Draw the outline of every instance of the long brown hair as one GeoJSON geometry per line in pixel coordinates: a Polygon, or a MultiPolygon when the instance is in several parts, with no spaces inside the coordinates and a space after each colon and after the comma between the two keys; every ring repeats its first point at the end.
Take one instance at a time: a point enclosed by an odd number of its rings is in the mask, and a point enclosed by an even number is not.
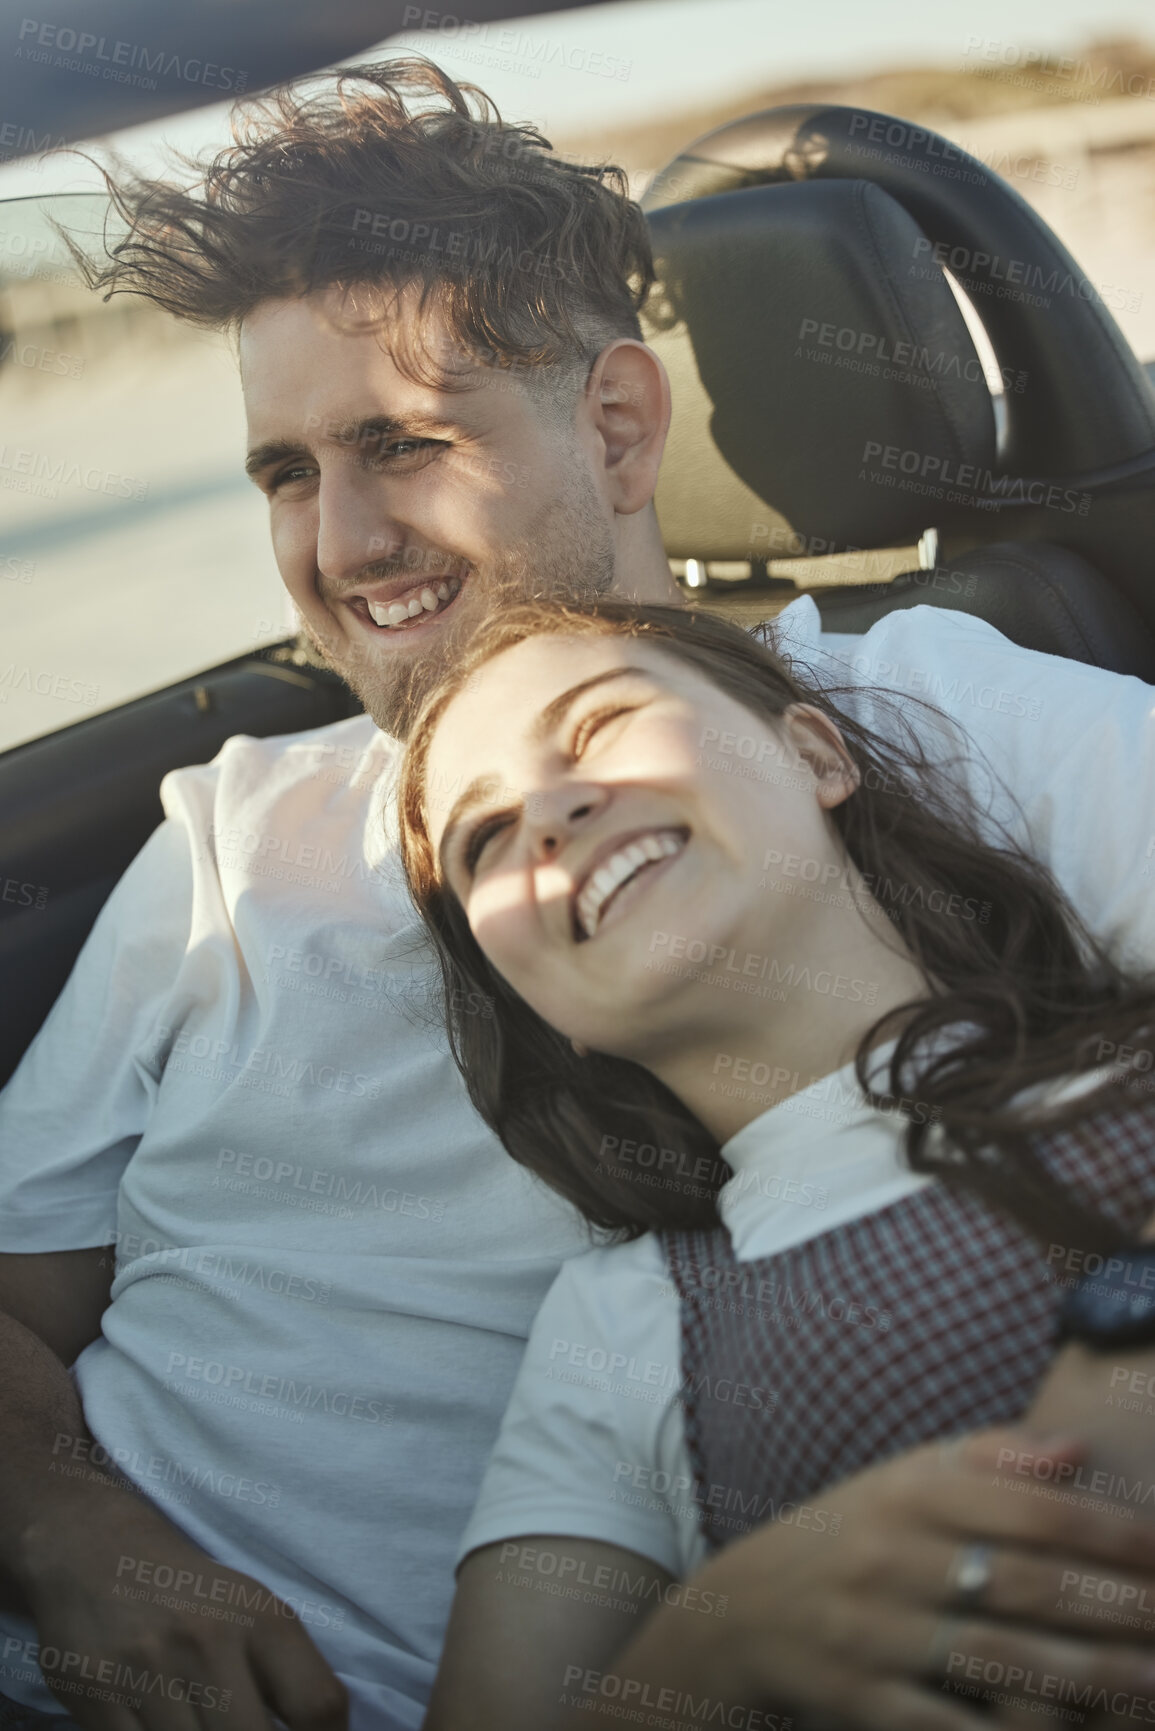
{"type": "MultiPolygon", "coordinates": [[[[1091,936],[1045,869],[1004,834],[992,844],[955,768],[928,753],[908,713],[896,709],[884,738],[837,703],[838,689],[800,677],[772,648],[772,631],[751,634],[695,609],[605,601],[574,605],[542,600],[507,607],[490,617],[425,704],[410,734],[400,785],[402,855],[410,888],[441,961],[450,1044],[475,1106],[515,1159],[544,1178],[596,1225],[633,1237],[645,1230],[715,1225],[717,1190],[729,1174],[714,1138],[669,1089],[636,1063],[596,1053],[583,1057],[515,993],[477,946],[458,898],[441,881],[425,819],[426,764],[432,735],[449,702],[485,661],[537,632],[639,636],[702,674],[759,719],[773,721],[795,702],[812,703],[840,727],[861,784],[832,815],[846,850],[934,991],[879,1018],[860,1043],[856,1061],[859,1084],[877,1106],[906,1113],[906,1152],[913,1169],[964,1182],[1038,1234],[1096,1249],[1118,1242],[1119,1232],[1068,1200],[1033,1153],[1031,1134],[1043,1121],[1014,1103],[1024,1089],[1094,1067],[1155,1019],[1153,983],[1129,977],[1091,936]],[[869,1054],[881,1038],[898,1037],[881,1088],[869,1054]],[[631,1143],[654,1151],[647,1163],[622,1164],[612,1153],[631,1143]]],[[[1046,1116],[1047,1126],[1069,1122],[1104,1103],[1101,1087],[1046,1116]]],[[[924,704],[927,720],[942,720],[932,705],[924,704]]]]}

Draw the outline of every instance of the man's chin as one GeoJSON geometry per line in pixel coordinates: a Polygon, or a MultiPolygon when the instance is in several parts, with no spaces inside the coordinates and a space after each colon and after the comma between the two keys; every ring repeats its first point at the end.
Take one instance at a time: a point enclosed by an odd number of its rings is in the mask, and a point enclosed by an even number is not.
{"type": "Polygon", "coordinates": [[[468,619],[463,633],[449,620],[435,629],[423,628],[421,637],[428,635],[428,644],[410,649],[383,644],[375,654],[372,639],[361,645],[332,645],[322,639],[302,620],[302,631],[319,660],[343,679],[380,729],[399,739],[405,739],[426,697],[437,686],[462,636],[468,636],[468,619]]]}
{"type": "Polygon", "coordinates": [[[451,608],[433,616],[429,625],[412,630],[412,644],[390,646],[384,632],[380,640],[367,630],[359,636],[342,631],[337,642],[324,642],[302,618],[303,629],[325,662],[347,682],[379,728],[399,739],[406,738],[423,704],[484,617],[506,604],[535,597],[591,598],[612,588],[614,572],[614,544],[610,528],[603,519],[590,481],[576,468],[567,491],[544,507],[521,541],[507,544],[499,568],[474,561],[451,608]]]}

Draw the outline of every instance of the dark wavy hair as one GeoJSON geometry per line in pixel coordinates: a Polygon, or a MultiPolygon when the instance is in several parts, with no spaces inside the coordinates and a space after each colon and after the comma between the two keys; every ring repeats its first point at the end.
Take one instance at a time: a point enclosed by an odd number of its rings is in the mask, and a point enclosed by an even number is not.
{"type": "MultiPolygon", "coordinates": [[[[715,1139],[666,1086],[638,1064],[594,1052],[585,1057],[529,1007],[483,956],[457,898],[442,881],[426,828],[424,791],[428,749],[442,712],[478,668],[503,650],[539,632],[636,636],[701,673],[760,720],[773,722],[794,702],[814,705],[839,727],[861,776],[857,791],[831,814],[846,851],[935,991],[882,1015],[859,1044],[858,1082],[877,1107],[906,1113],[906,1150],[911,1168],[965,1184],[1043,1238],[1101,1250],[1118,1243],[1119,1231],[1071,1200],[1048,1174],[1032,1147],[1032,1133],[1080,1118],[1143,1077],[1113,1073],[1104,1086],[1027,1121],[1014,1099],[1026,1088],[1098,1066],[1101,1052],[1132,1042],[1155,1023],[1154,983],[1128,976],[1090,935],[1045,869],[1005,835],[991,843],[952,760],[932,760],[907,712],[897,710],[884,738],[837,703],[839,691],[799,673],[774,652],[771,627],[752,634],[698,610],[600,600],[586,605],[534,600],[491,615],[424,706],[409,737],[400,786],[402,855],[410,889],[440,958],[451,1047],[474,1104],[516,1161],[537,1173],[596,1225],[632,1237],[649,1230],[717,1225],[716,1193],[729,1174],[715,1139]],[[662,1153],[651,1172],[603,1158],[628,1138],[662,1153]],[[898,1035],[881,1087],[870,1049],[898,1035]],[[679,1181],[662,1180],[662,1164],[674,1166],[679,1181]]],[[[923,703],[928,720],[942,713],[923,703]]]]}
{"type": "MultiPolygon", "coordinates": [[[[583,166],[560,157],[533,126],[508,124],[477,86],[459,83],[424,57],[406,56],[292,82],[235,106],[232,145],[206,164],[180,157],[192,184],[103,171],[116,215],[96,256],[69,242],[90,286],[105,293],[131,292],[194,324],[230,330],[264,300],[302,296],[329,287],[395,292],[416,285],[421,310],[435,301],[460,349],[488,366],[524,368],[530,388],[542,384],[541,369],[566,365],[582,381],[589,363],[610,339],[642,336],[638,315],[655,277],[650,243],[641,208],[629,198],[625,172],[614,165],[583,166]]],[[[430,357],[407,356],[412,373],[431,377],[430,357]]]]}

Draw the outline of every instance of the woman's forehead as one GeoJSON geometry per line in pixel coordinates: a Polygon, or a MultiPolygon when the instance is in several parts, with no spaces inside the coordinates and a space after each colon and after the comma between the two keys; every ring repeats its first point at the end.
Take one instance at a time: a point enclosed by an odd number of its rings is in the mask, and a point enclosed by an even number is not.
{"type": "Polygon", "coordinates": [[[649,665],[653,654],[652,646],[624,633],[547,631],[534,634],[502,651],[478,670],[468,683],[468,690],[474,690],[492,672],[498,680],[515,670],[519,680],[533,678],[535,695],[546,685],[560,681],[556,689],[563,689],[574,670],[580,678],[591,669],[644,660],[649,665]]]}
{"type": "Polygon", "coordinates": [[[502,651],[475,671],[448,704],[434,732],[434,747],[452,736],[456,749],[463,749],[470,736],[482,741],[497,737],[511,739],[535,724],[543,707],[568,688],[603,670],[634,664],[656,672],[661,670],[660,652],[630,636],[602,633],[539,633],[502,651]]]}
{"type": "Polygon", "coordinates": [[[475,671],[447,705],[434,728],[427,753],[425,803],[431,826],[436,829],[469,779],[496,771],[500,757],[534,737],[543,709],[565,691],[602,672],[633,665],[659,675],[670,663],[660,650],[631,636],[603,633],[539,633],[502,651],[475,671]]]}

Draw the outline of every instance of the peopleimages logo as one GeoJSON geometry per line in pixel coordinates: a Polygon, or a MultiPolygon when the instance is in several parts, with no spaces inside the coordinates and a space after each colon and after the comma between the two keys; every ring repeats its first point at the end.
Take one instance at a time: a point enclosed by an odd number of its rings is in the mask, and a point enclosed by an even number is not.
{"type": "Polygon", "coordinates": [[[710,1482],[631,1461],[619,1460],[614,1464],[614,1502],[629,1501],[635,1506],[666,1507],[679,1514],[701,1514],[705,1508],[716,1514],[736,1515],[740,1519],[725,1523],[743,1529],[772,1520],[782,1525],[816,1532],[837,1534],[841,1526],[841,1514],[809,1504],[774,1501],[773,1497],[716,1482],[710,1482]],[[626,1497],[620,1492],[623,1485],[648,1496],[626,1497]]]}
{"type": "MultiPolygon", "coordinates": [[[[122,1447],[107,1449],[90,1438],[59,1432],[53,1444],[50,1470],[57,1471],[63,1463],[99,1468],[111,1467],[124,1473],[147,1492],[157,1482],[183,1490],[190,1489],[233,1500],[275,1507],[281,1502],[282,1486],[265,1480],[256,1480],[212,1466],[186,1465],[159,1454],[146,1455],[139,1450],[122,1447]]],[[[110,1477],[107,1482],[111,1485],[116,1482],[110,1477]]]]}
{"type": "Polygon", "coordinates": [[[1065,295],[1088,302],[1102,301],[1116,311],[1139,312],[1143,297],[1138,291],[1106,283],[1096,283],[1053,265],[1048,270],[1035,261],[1015,259],[921,236],[915,241],[912,251],[913,259],[932,259],[934,264],[967,279],[968,291],[995,292],[996,298],[1023,299],[1029,303],[1049,306],[1053,295],[1065,295]]]}
{"type": "Polygon", "coordinates": [[[526,71],[530,76],[539,77],[542,67],[549,65],[624,82],[628,80],[633,66],[632,61],[580,45],[563,43],[544,36],[532,38],[513,25],[474,21],[460,14],[445,13],[415,4],[408,4],[403,14],[402,31],[436,32],[442,41],[457,41],[467,50],[486,50],[523,63],[522,69],[511,63],[505,69],[526,71]]]}
{"type": "MultiPolygon", "coordinates": [[[[1027,372],[1009,367],[995,368],[989,375],[977,354],[930,348],[876,333],[804,318],[798,332],[798,344],[811,340],[822,350],[847,354],[882,364],[891,363],[885,377],[897,377],[907,373],[928,379],[955,378],[973,382],[997,383],[1001,389],[1021,394],[1027,384],[1027,372]]],[[[816,358],[811,350],[803,358],[816,358]]]]}
{"type": "Polygon", "coordinates": [[[1054,482],[995,473],[985,466],[962,462],[930,452],[867,440],[863,446],[861,479],[892,484],[888,477],[916,478],[938,489],[953,488],[952,501],[990,507],[1003,503],[1029,504],[1084,516],[1089,512],[1093,495],[1054,482]]]}
{"type": "MultiPolygon", "coordinates": [[[[105,78],[117,82],[139,82],[130,75],[141,72],[226,92],[243,93],[249,76],[246,72],[191,56],[182,59],[178,54],[61,25],[25,17],[20,23],[15,57],[36,63],[48,63],[94,74],[99,70],[105,78]]],[[[156,77],[148,78],[145,88],[157,89],[156,77]]]]}
{"type": "Polygon", "coordinates": [[[48,453],[27,447],[16,448],[0,443],[0,467],[2,484],[20,491],[44,491],[47,487],[54,490],[43,496],[54,497],[59,486],[77,486],[88,492],[141,501],[147,497],[149,485],[147,480],[103,469],[98,465],[81,463],[73,459],[58,458],[48,453]]]}
{"type": "Polygon", "coordinates": [[[344,1608],[294,1595],[276,1595],[258,1582],[220,1577],[208,1578],[201,1572],[122,1554],[116,1569],[116,1581],[178,1594],[188,1594],[200,1601],[294,1619],[324,1627],[340,1627],[344,1620],[344,1608]]]}
{"type": "Polygon", "coordinates": [[[314,874],[316,878],[338,881],[348,879],[378,883],[384,881],[386,875],[382,869],[374,867],[358,854],[334,853],[322,844],[307,844],[271,834],[245,830],[237,825],[224,830],[210,824],[206,836],[208,847],[215,850],[220,865],[229,865],[234,858],[267,861],[314,874]]]}
{"type": "Polygon", "coordinates": [[[788,1731],[793,1721],[773,1711],[719,1699],[692,1696],[679,1689],[608,1672],[604,1673],[573,1664],[567,1666],[563,1679],[565,1704],[594,1712],[610,1711],[614,1717],[652,1725],[673,1725],[680,1721],[729,1727],[733,1731],[788,1731]],[[600,1708],[599,1700],[616,1703],[612,1709],[600,1708]],[[648,1710],[644,1720],[641,1710],[648,1710]]]}
{"type": "Polygon", "coordinates": [[[589,1384],[589,1374],[603,1378],[600,1385],[607,1392],[645,1399],[656,1405],[675,1392],[698,1400],[707,1399],[739,1408],[769,1412],[774,1409],[778,1396],[769,1388],[724,1377],[713,1378],[707,1373],[684,1373],[680,1364],[646,1360],[601,1346],[555,1337],[550,1345],[548,1379],[589,1384]]]}
{"type": "MultiPolygon", "coordinates": [[[[1155,1485],[1142,1479],[1128,1480],[1124,1475],[1040,1453],[1008,1447],[998,1449],[997,1469],[1040,1485],[1054,1486],[1069,1491],[1078,1491],[1107,1502],[1125,1505],[1151,1504],[1155,1499],[1155,1485]]],[[[1130,1385],[1133,1379],[1150,1384],[1155,1381],[1140,1372],[1131,1372],[1129,1367],[1113,1367],[1110,1386],[1115,1387],[1122,1381],[1130,1385]]]]}
{"type": "Polygon", "coordinates": [[[380,1094],[380,1083],[366,1073],[338,1070],[334,1065],[271,1048],[244,1049],[240,1043],[161,1025],[156,1032],[154,1058],[168,1071],[199,1076],[208,1080],[256,1086],[263,1081],[270,1089],[310,1087],[374,1100],[380,1094]]]}
{"type": "Polygon", "coordinates": [[[671,958],[684,958],[691,963],[705,963],[713,970],[772,982],[793,989],[814,990],[817,994],[872,1004],[877,996],[877,982],[870,982],[824,969],[812,970],[809,965],[748,952],[740,959],[737,951],[720,944],[655,930],[651,935],[650,952],[662,951],[671,958]]]}
{"type": "Polygon", "coordinates": [[[248,1367],[211,1360],[173,1350],[168,1355],[166,1373],[179,1379],[182,1383],[199,1382],[228,1391],[253,1395],[264,1401],[283,1404],[293,1409],[318,1411],[372,1423],[391,1423],[392,1409],[377,1398],[361,1393],[332,1389],[287,1377],[261,1373],[248,1367]]]}

